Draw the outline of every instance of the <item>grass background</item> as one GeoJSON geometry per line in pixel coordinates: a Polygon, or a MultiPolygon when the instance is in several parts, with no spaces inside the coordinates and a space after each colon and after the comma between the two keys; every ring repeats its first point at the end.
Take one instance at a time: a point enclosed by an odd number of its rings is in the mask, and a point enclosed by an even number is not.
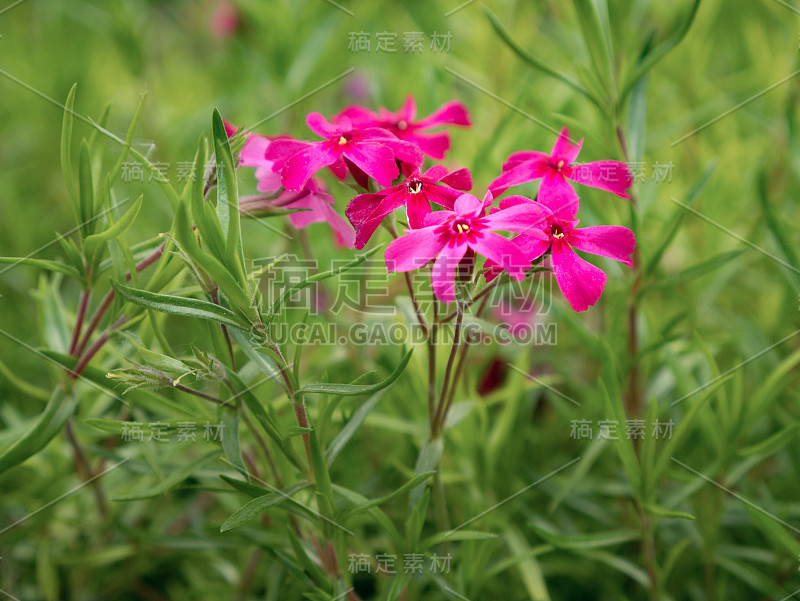
{"type": "MultiPolygon", "coordinates": [[[[798,331],[798,189],[797,84],[799,11],[777,1],[704,0],[687,38],[649,73],[632,152],[645,166],[645,181],[636,185],[640,220],[635,235],[646,266],[677,216],[683,220],[660,260],[644,277],[639,316],[641,385],[662,419],[680,424],[702,393],[670,405],[730,369],[726,381],[705,401],[675,449],[655,447],[748,499],[759,511],[672,461],[658,479],[655,495],[661,505],[694,514],[696,520],[657,519],[653,546],[665,599],[781,599],[799,589],[798,566],[798,395],[795,387],[798,337],[761,352],[798,331]],[[654,164],[671,165],[671,182],[653,182],[654,164]],[[679,205],[707,175],[690,213],[679,205]],[[678,144],[680,137],[721,118],[678,144]]],[[[458,4],[342,2],[351,15],[324,1],[235,2],[240,24],[224,39],[210,33],[213,2],[64,2],[28,0],[0,14],[0,254],[57,258],[54,234],[75,227],[58,162],[62,110],[41,95],[62,103],[77,80],[76,112],[97,119],[111,101],[108,129],[122,136],[143,92],[149,95],[139,134],[140,151],[153,142],[152,161],[190,161],[214,106],[238,125],[258,122],[353,67],[353,73],[274,116],[256,131],[309,136],[302,119],[310,110],[331,114],[350,102],[395,108],[412,92],[423,116],[450,98],[466,103],[475,126],[455,132],[446,164],[471,167],[480,193],[512,150],[550,148],[555,134],[526,116],[586,139],[581,159],[621,158],[609,122],[572,89],[526,65],[500,40],[481,9],[487,5],[521,45],[571,77],[593,67],[573,6],[555,2],[475,2],[447,16],[458,4]],[[398,53],[350,52],[347,37],[358,32],[397,34],[398,53]],[[425,46],[421,54],[403,53],[403,37],[411,31],[424,32],[425,46]],[[433,31],[452,33],[450,52],[436,54],[428,48],[433,31]]],[[[442,472],[450,524],[460,523],[579,456],[581,461],[485,517],[477,529],[498,533],[498,539],[453,544],[453,569],[446,579],[414,582],[407,599],[470,598],[537,599],[541,594],[540,573],[553,600],[647,598],[646,537],[632,507],[631,485],[610,443],[570,438],[571,421],[606,418],[599,381],[605,356],[615,357],[623,387],[628,366],[625,310],[634,278],[630,270],[600,259],[610,278],[602,301],[587,313],[571,315],[557,292],[549,318],[558,325],[557,346],[476,350],[459,397],[467,416],[448,433],[442,472]],[[546,387],[508,373],[503,386],[487,398],[476,395],[476,382],[496,357],[542,375],[546,387]]],[[[159,499],[113,505],[109,517],[97,515],[88,490],[70,497],[0,536],[0,587],[21,599],[46,598],[246,598],[295,599],[304,591],[266,550],[246,591],[240,587],[253,547],[278,548],[285,543],[279,524],[258,534],[220,537],[217,525],[244,502],[240,495],[210,493],[225,465],[214,465],[159,499]]],[[[423,348],[334,466],[334,481],[368,496],[384,494],[408,479],[425,435],[423,348]]],[[[79,290],[69,282],[60,286],[64,309],[42,299],[49,277],[19,265],[0,275],[0,328],[34,347],[63,345],[61,317],[74,315],[79,290]]],[[[67,445],[60,436],[41,454],[0,478],[2,524],[12,522],[77,485],[67,445]]],[[[12,382],[9,375],[49,391],[58,373],[39,356],[5,336],[0,339],[5,374],[0,375],[0,442],[4,448],[26,428],[44,403],[12,382]]],[[[621,73],[632,65],[650,37],[663,40],[689,8],[687,3],[620,1],[608,7],[614,50],[621,73]]],[[[132,465],[103,481],[112,497],[132,492],[205,449],[146,445],[125,449],[132,465]]],[[[311,349],[304,365],[308,380],[351,381],[365,362],[383,372],[398,356],[396,349],[311,349]]],[[[170,207],[153,183],[120,185],[117,197],[145,195],[145,209],[127,240],[136,243],[170,227],[170,207]]],[[[629,205],[607,193],[586,189],[581,191],[583,224],[630,223],[629,205]]],[[[87,390],[76,424],[91,453],[102,454],[105,436],[80,421],[110,413],[102,396],[87,390]]],[[[285,239],[250,221],[243,229],[248,257],[269,257],[285,251],[285,239]]],[[[352,254],[334,248],[324,225],[309,229],[313,251],[322,263],[352,254]]],[[[367,522],[357,528],[354,551],[378,553],[388,544],[367,522]]],[[[170,318],[164,327],[169,340],[185,352],[196,339],[170,318]]],[[[356,582],[363,598],[385,594],[388,579],[369,577],[356,582]]],[[[117,367],[128,348],[104,354],[102,368],[117,367]]],[[[340,211],[350,197],[347,187],[334,187],[340,211]]],[[[386,510],[401,525],[405,510],[401,503],[386,510]]],[[[75,139],[90,135],[90,127],[76,122],[75,139]]],[[[248,171],[239,177],[244,191],[255,187],[248,171]]],[[[426,528],[433,534],[441,517],[432,513],[426,528]]],[[[280,407],[279,390],[262,388],[280,407]]]]}

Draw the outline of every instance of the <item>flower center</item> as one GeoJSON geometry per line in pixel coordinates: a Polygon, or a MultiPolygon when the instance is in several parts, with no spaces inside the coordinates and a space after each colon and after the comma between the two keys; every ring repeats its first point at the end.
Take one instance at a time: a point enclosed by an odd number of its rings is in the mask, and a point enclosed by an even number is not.
{"type": "Polygon", "coordinates": [[[559,239],[565,238],[564,237],[564,233],[561,227],[557,224],[553,224],[551,228],[551,234],[554,238],[559,239]]]}
{"type": "Polygon", "coordinates": [[[417,194],[421,192],[423,185],[420,180],[412,180],[407,183],[407,190],[412,194],[417,194]]]}
{"type": "Polygon", "coordinates": [[[408,124],[405,120],[399,120],[396,125],[397,129],[401,130],[405,130],[407,128],[408,124]]]}
{"type": "Polygon", "coordinates": [[[453,221],[453,229],[456,233],[461,234],[469,233],[471,226],[470,222],[466,219],[460,218],[453,221]]]}
{"type": "Polygon", "coordinates": [[[559,160],[556,166],[556,170],[559,172],[561,172],[562,168],[564,165],[564,160],[559,160]]]}
{"type": "Polygon", "coordinates": [[[348,140],[347,139],[344,135],[341,135],[338,141],[338,145],[343,145],[347,144],[348,140]]]}

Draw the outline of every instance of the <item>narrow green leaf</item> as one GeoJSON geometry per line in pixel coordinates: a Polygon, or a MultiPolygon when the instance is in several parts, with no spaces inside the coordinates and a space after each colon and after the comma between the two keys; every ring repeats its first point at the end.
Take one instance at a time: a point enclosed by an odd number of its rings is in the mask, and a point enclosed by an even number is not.
{"type": "Polygon", "coordinates": [[[71,163],[71,145],[73,125],[73,111],[75,95],[77,86],[77,81],[71,88],[68,94],[65,104],[65,109],[62,123],[61,146],[60,152],[62,173],[67,190],[72,201],[76,217],[80,217],[80,210],[77,203],[77,197],[74,185],[74,180],[71,163]]]}
{"type": "MultiPolygon", "coordinates": [[[[642,482],[640,466],[631,440],[626,437],[620,436],[612,441],[635,494],[638,499],[642,493],[641,486],[642,482]]],[[[620,394],[616,394],[613,386],[606,387],[605,383],[609,377],[607,373],[605,379],[599,383],[604,401],[606,419],[612,420],[615,424],[626,424],[626,417],[620,394]]]]}
{"type": "Polygon", "coordinates": [[[582,34],[595,72],[598,76],[604,91],[604,98],[609,98],[613,91],[613,78],[610,42],[603,28],[596,4],[593,0],[573,0],[582,34]]]}
{"type": "Polygon", "coordinates": [[[563,549],[595,549],[618,545],[624,543],[634,540],[638,540],[641,536],[640,532],[633,530],[618,530],[588,534],[572,535],[566,535],[547,531],[532,524],[532,527],[541,538],[555,547],[563,549]]]}
{"type": "Polygon", "coordinates": [[[376,384],[370,385],[338,384],[310,384],[305,386],[298,391],[299,394],[335,394],[345,396],[355,396],[373,393],[389,386],[399,377],[407,365],[413,353],[413,347],[404,356],[398,366],[387,379],[376,384]]]}
{"type": "Polygon", "coordinates": [[[170,474],[161,482],[145,492],[135,494],[122,497],[112,498],[111,501],[126,502],[147,499],[156,497],[162,495],[188,478],[212,460],[219,456],[219,452],[214,450],[180,467],[170,474]]]}
{"type": "Polygon", "coordinates": [[[18,465],[44,448],[47,444],[61,429],[73,412],[76,404],[76,395],[72,394],[65,395],[61,387],[57,387],[53,392],[44,410],[40,415],[31,429],[26,432],[24,436],[5,449],[0,456],[0,473],[18,465]]]}
{"type": "Polygon", "coordinates": [[[103,245],[109,241],[127,232],[133,225],[141,209],[143,202],[143,195],[140,195],[131,207],[123,214],[121,218],[104,231],[87,237],[84,242],[84,248],[87,256],[90,260],[90,264],[98,263],[96,257],[102,249],[103,245]]]}
{"type": "Polygon", "coordinates": [[[672,32],[664,41],[659,44],[650,52],[645,55],[636,67],[633,72],[626,80],[621,90],[619,103],[623,104],[637,82],[646,74],[663,58],[684,39],[690,29],[699,8],[701,0],[694,0],[687,14],[680,23],[672,28],[672,32]]]}
{"type": "Polygon", "coordinates": [[[362,424],[371,411],[380,401],[386,392],[385,389],[377,392],[357,408],[348,422],[331,443],[327,450],[325,455],[327,464],[331,465],[337,456],[362,424]]]}
{"type": "MultiPolygon", "coordinates": [[[[330,595],[333,589],[332,585],[320,569],[309,557],[300,541],[291,529],[287,529],[288,536],[296,558],[308,576],[321,587],[325,590],[326,595],[330,595]]],[[[319,597],[322,599],[329,597],[319,597]]]]}
{"type": "Polygon", "coordinates": [[[221,422],[223,426],[222,447],[228,459],[235,468],[246,478],[250,481],[250,475],[243,461],[239,441],[239,430],[238,407],[230,409],[226,407],[221,407],[222,414],[221,418],[221,422]]]}
{"type": "Polygon", "coordinates": [[[212,303],[195,299],[155,293],[130,288],[116,281],[110,282],[115,291],[130,302],[155,310],[170,314],[199,318],[247,331],[250,326],[239,319],[228,309],[212,303]]]}
{"type": "Polygon", "coordinates": [[[53,271],[79,279],[81,278],[81,274],[72,266],[52,260],[29,258],[31,257],[0,257],[0,264],[13,264],[11,265],[22,264],[27,265],[50,271],[53,271]]]}
{"type": "Polygon", "coordinates": [[[220,474],[220,478],[236,490],[255,498],[263,496],[271,493],[268,489],[222,474],[220,474]]]}
{"type": "Polygon", "coordinates": [[[222,292],[241,315],[246,317],[250,322],[254,323],[258,321],[258,315],[252,304],[248,290],[242,288],[239,283],[225,266],[213,256],[203,251],[198,244],[189,224],[187,209],[185,203],[180,203],[176,211],[174,227],[174,234],[181,247],[195,264],[206,272],[219,287],[222,292]]]}
{"type": "Polygon", "coordinates": [[[94,192],[91,161],[88,144],[85,139],[81,145],[79,159],[79,209],[80,229],[84,237],[90,235],[94,228],[94,192]]]}
{"type": "MultiPolygon", "coordinates": [[[[649,277],[659,264],[666,250],[674,239],[689,212],[683,206],[676,206],[673,214],[668,225],[664,229],[665,233],[660,242],[654,245],[655,250],[651,256],[647,261],[643,270],[644,277],[649,277]]],[[[716,160],[711,162],[697,181],[687,193],[684,204],[691,207],[702,191],[710,180],[716,168],[716,160]]]]}
{"type": "Polygon", "coordinates": [[[603,107],[597,98],[578,82],[566,76],[560,71],[550,66],[514,41],[507,29],[501,24],[499,20],[488,8],[484,7],[483,12],[496,32],[512,51],[517,54],[520,58],[531,66],[550,76],[555,78],[564,83],[585,96],[601,109],[603,107]]]}
{"type": "MultiPolygon", "coordinates": [[[[443,438],[427,439],[420,450],[415,467],[415,476],[431,471],[435,471],[438,467],[443,451],[444,445],[443,438]]],[[[409,495],[409,513],[410,515],[419,504],[423,494],[427,492],[427,483],[423,482],[416,486],[409,495]]]]}
{"type": "Polygon", "coordinates": [[[221,262],[225,262],[225,241],[219,219],[212,206],[206,199],[204,192],[205,182],[205,170],[208,159],[208,150],[206,138],[201,135],[198,145],[198,149],[193,168],[193,177],[190,190],[192,218],[199,231],[201,239],[210,252],[221,262]]]}
{"type": "Polygon", "coordinates": [[[407,491],[422,483],[434,475],[437,471],[429,471],[415,476],[410,480],[399,488],[391,493],[382,497],[360,504],[347,511],[343,519],[389,502],[393,500],[407,491]]]}
{"type": "Polygon", "coordinates": [[[696,520],[695,516],[689,513],[679,511],[669,510],[653,503],[644,504],[644,508],[648,514],[662,518],[696,520]]]}
{"type": "Polygon", "coordinates": [[[761,456],[765,458],[776,452],[791,440],[795,438],[797,430],[800,429],[800,422],[793,422],[776,433],[769,437],[757,443],[750,445],[739,450],[739,454],[746,457],[753,456],[761,456]]]}
{"type": "Polygon", "coordinates": [[[242,286],[247,287],[247,282],[244,267],[243,248],[241,239],[238,188],[235,166],[228,138],[221,115],[218,110],[214,108],[212,120],[212,127],[217,165],[217,210],[222,231],[225,238],[225,262],[238,278],[242,286]]]}
{"type": "Polygon", "coordinates": [[[466,541],[489,540],[498,538],[498,534],[467,530],[458,530],[450,532],[442,532],[434,535],[425,540],[421,543],[420,548],[424,550],[441,543],[455,541],[466,541]]]}
{"type": "Polygon", "coordinates": [[[299,492],[311,486],[311,483],[304,481],[293,484],[281,491],[274,492],[254,499],[232,514],[220,527],[220,532],[224,532],[241,526],[258,516],[271,507],[276,506],[286,501],[299,492]]]}
{"type": "Polygon", "coordinates": [[[122,149],[109,175],[109,186],[113,187],[123,168],[123,165],[128,155],[134,140],[137,129],[142,115],[147,94],[146,90],[142,95],[139,104],[132,120],[128,128],[122,149]]]}

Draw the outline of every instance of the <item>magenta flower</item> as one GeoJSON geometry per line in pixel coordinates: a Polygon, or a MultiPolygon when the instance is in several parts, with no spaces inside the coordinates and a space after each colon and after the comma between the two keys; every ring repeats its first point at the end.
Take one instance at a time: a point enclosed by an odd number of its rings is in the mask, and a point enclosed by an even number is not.
{"type": "Polygon", "coordinates": [[[265,158],[274,162],[276,170],[280,172],[284,189],[295,191],[300,191],[314,173],[325,167],[330,167],[338,178],[345,179],[348,165],[353,165],[375,180],[382,186],[388,186],[400,175],[396,159],[418,168],[422,164],[423,156],[419,148],[414,144],[401,140],[383,128],[357,128],[347,119],[343,118],[332,124],[318,113],[310,113],[305,120],[310,129],[325,139],[319,142],[307,142],[277,139],[272,141],[266,151],[265,158]]]}
{"type": "MultiPolygon", "coordinates": [[[[273,140],[265,136],[252,133],[244,132],[245,143],[240,152],[240,165],[247,167],[256,167],[255,175],[258,181],[257,189],[262,192],[274,192],[279,190],[282,186],[279,174],[275,172],[273,163],[265,158],[266,151],[273,140]]],[[[229,138],[235,134],[238,128],[226,120],[223,120],[226,132],[229,138]]]]}
{"type": "Polygon", "coordinates": [[[526,202],[486,215],[485,209],[493,199],[488,192],[483,202],[470,194],[463,194],[455,200],[453,211],[443,210],[430,213],[425,220],[425,228],[406,230],[405,234],[392,242],[384,252],[388,271],[406,272],[419,268],[436,258],[431,274],[433,289],[437,297],[447,304],[455,299],[455,269],[468,252],[472,251],[488,258],[508,272],[516,280],[522,280],[531,262],[517,245],[495,231],[501,230],[528,234],[533,237],[548,238],[541,230],[542,224],[547,221],[548,212],[537,203],[526,202]]]}
{"type": "Polygon", "coordinates": [[[448,102],[427,117],[416,120],[416,105],[413,96],[409,95],[401,108],[394,113],[382,107],[378,114],[360,106],[349,106],[336,116],[336,120],[347,119],[358,127],[380,127],[386,129],[399,138],[416,144],[424,154],[440,161],[450,147],[450,137],[446,132],[424,133],[419,132],[447,125],[471,126],[469,114],[465,106],[457,101],[448,102]]]}
{"type": "MultiPolygon", "coordinates": [[[[621,226],[595,226],[583,228],[575,228],[579,221],[569,218],[560,218],[549,209],[545,209],[547,216],[544,221],[543,236],[525,233],[512,240],[523,252],[528,260],[534,261],[550,249],[552,270],[560,289],[574,311],[583,311],[595,304],[600,297],[606,282],[606,275],[602,270],[581,258],[575,250],[589,253],[617,260],[633,268],[631,256],[635,246],[635,237],[631,229],[621,226]]],[[[507,197],[500,202],[501,209],[506,211],[518,206],[528,204],[542,205],[540,194],[538,203],[520,196],[507,197]]],[[[498,274],[498,270],[494,269],[487,274],[487,281],[498,274]]]]}
{"type": "Polygon", "coordinates": [[[536,151],[524,151],[512,153],[502,167],[503,173],[491,183],[489,188],[495,197],[501,194],[510,187],[539,179],[543,179],[539,188],[539,202],[546,204],[551,202],[568,212],[574,204],[573,217],[577,211],[578,196],[567,180],[612,192],[624,198],[630,198],[625,191],[631,186],[633,178],[626,164],[616,160],[604,160],[574,165],[583,143],[583,138],[575,145],[570,143],[568,127],[564,127],[550,154],[536,151]]]}
{"type": "Polygon", "coordinates": [[[284,191],[275,196],[262,195],[240,198],[240,210],[243,215],[257,217],[277,209],[303,209],[287,216],[295,228],[302,229],[313,223],[327,222],[333,231],[338,245],[353,248],[355,233],[350,225],[334,209],[334,199],[327,191],[322,184],[312,178],[300,192],[284,191]]]}
{"type": "Polygon", "coordinates": [[[432,211],[431,202],[448,209],[452,210],[456,199],[472,187],[472,178],[468,169],[461,169],[448,173],[446,168],[437,164],[421,174],[417,171],[405,179],[402,183],[375,193],[361,194],[352,199],[345,210],[345,214],[356,229],[355,248],[360,249],[364,247],[385,216],[405,205],[409,224],[412,229],[418,229],[425,226],[425,219],[432,211]]]}

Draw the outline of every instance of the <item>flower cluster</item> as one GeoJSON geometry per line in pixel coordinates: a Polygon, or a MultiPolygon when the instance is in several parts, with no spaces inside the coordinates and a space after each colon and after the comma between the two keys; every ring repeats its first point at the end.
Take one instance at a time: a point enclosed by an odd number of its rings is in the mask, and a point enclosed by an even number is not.
{"type": "Polygon", "coordinates": [[[417,120],[413,96],[395,113],[382,107],[377,113],[360,106],[349,106],[328,120],[317,112],[307,115],[306,124],[321,139],[313,141],[248,134],[240,156],[242,166],[254,167],[261,195],[242,199],[242,210],[250,214],[279,209],[298,210],[288,216],[298,229],[315,222],[328,221],[340,244],[362,249],[387,216],[404,206],[409,227],[390,244],[384,254],[389,272],[404,272],[430,266],[432,287],[437,297],[447,304],[457,297],[457,281],[472,279],[477,255],[485,257],[484,275],[487,282],[504,272],[517,281],[524,279],[534,263],[546,261],[571,308],[581,312],[598,301],[606,282],[606,273],[577,255],[576,250],[617,260],[631,267],[635,240],[632,230],[621,226],[578,227],[579,198],[571,182],[605,190],[624,198],[634,179],[625,163],[612,160],[575,164],[583,140],[573,144],[565,127],[550,153],[526,151],[512,153],[502,167],[502,172],[490,185],[482,200],[469,193],[473,186],[471,172],[464,168],[451,170],[437,163],[423,170],[424,157],[442,161],[451,144],[449,133],[435,130],[448,125],[471,126],[469,114],[461,102],[449,102],[428,116],[417,120]],[[365,191],[351,199],[344,212],[352,227],[333,209],[334,200],[317,174],[327,168],[337,178],[365,191]],[[541,179],[535,199],[514,195],[500,198],[509,188],[541,179]],[[498,232],[517,234],[511,238],[498,232]]]}

